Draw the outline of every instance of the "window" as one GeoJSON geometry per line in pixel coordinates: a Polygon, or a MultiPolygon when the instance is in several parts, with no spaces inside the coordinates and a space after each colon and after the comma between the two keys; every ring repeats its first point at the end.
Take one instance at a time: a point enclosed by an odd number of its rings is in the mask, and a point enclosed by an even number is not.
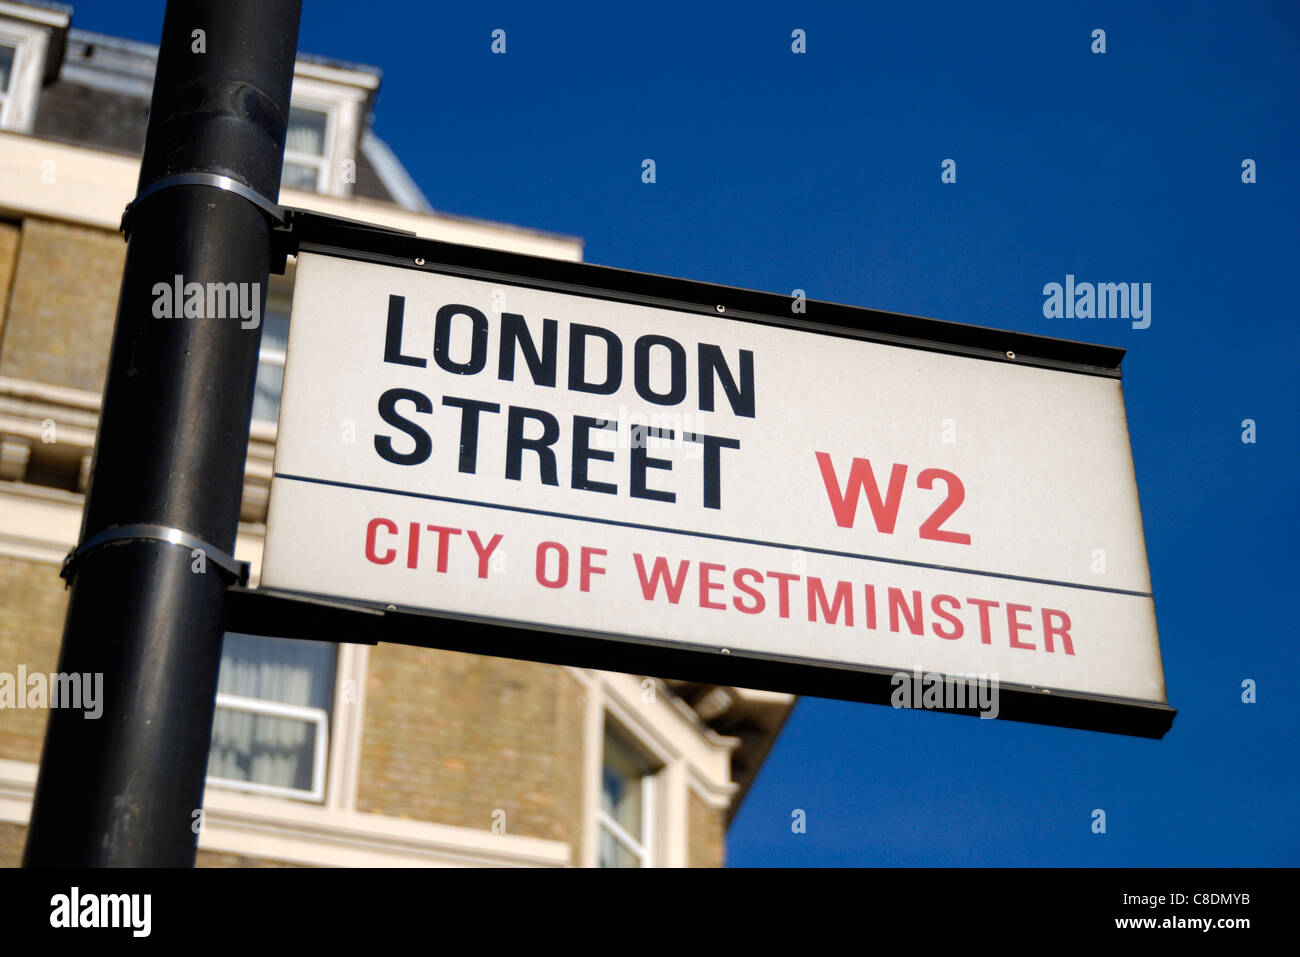
{"type": "Polygon", "coordinates": [[[607,724],[604,742],[601,807],[599,813],[599,867],[650,867],[651,825],[653,818],[653,773],[651,767],[607,724]]]}
{"type": "Polygon", "coordinates": [[[35,8],[12,8],[4,3],[6,16],[0,16],[0,128],[30,133],[34,120],[51,28],[66,26],[67,14],[35,8]]]}
{"type": "Polygon", "coordinates": [[[287,345],[291,297],[291,288],[287,282],[277,282],[278,277],[272,277],[266,300],[254,396],[252,419],[277,422],[282,389],[287,345]]]}
{"type": "Polygon", "coordinates": [[[281,187],[337,196],[350,196],[356,176],[354,155],[365,126],[365,118],[379,86],[379,73],[366,69],[345,68],[300,57],[295,65],[281,187]]]}
{"type": "Polygon", "coordinates": [[[0,98],[8,93],[14,62],[17,52],[17,47],[0,42],[0,98]]]}
{"type": "Polygon", "coordinates": [[[208,772],[208,783],[257,793],[324,801],[328,733],[337,664],[337,645],[330,643],[258,637],[230,633],[224,639],[208,772]]]}
{"type": "Polygon", "coordinates": [[[287,130],[282,186],[312,191],[323,190],[328,186],[325,181],[329,162],[330,114],[324,110],[292,106],[287,130]]]}

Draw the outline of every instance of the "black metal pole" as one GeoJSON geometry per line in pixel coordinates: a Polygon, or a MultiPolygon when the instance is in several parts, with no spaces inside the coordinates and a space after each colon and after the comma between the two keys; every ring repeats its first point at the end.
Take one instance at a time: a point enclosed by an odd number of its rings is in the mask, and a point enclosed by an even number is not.
{"type": "MultiPolygon", "coordinates": [[[[82,525],[82,545],[103,533],[121,536],[81,553],[68,573],[71,585],[59,670],[65,673],[103,673],[103,714],[95,721],[74,710],[51,709],[25,852],[26,866],[193,866],[210,741],[228,582],[216,559],[234,549],[272,240],[268,213],[240,192],[211,185],[181,184],[159,189],[130,210],[128,246],[91,482],[82,525]],[[188,283],[218,284],[217,299],[228,294],[228,282],[257,304],[256,319],[196,317],[188,283]],[[176,545],[146,528],[129,537],[131,525],[160,526],[193,536],[176,545]]],[[[138,196],[165,179],[184,174],[217,174],[274,201],[278,193],[302,0],[169,0],[165,16],[138,196]]]]}

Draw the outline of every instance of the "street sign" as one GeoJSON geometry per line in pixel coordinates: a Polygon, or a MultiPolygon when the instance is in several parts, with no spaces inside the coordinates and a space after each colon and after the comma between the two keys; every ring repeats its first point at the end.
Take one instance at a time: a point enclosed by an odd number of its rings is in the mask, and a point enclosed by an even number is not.
{"type": "MultiPolygon", "coordinates": [[[[1130,729],[1121,718],[1108,729],[1161,735],[1170,722],[1116,350],[565,263],[470,251],[428,242],[428,259],[303,246],[298,262],[261,580],[262,588],[531,630],[542,660],[562,660],[569,634],[634,648],[625,670],[654,675],[661,650],[769,663],[778,686],[783,662],[801,673],[873,674],[871,695],[919,707],[924,676],[977,677],[1003,694],[1049,696],[1146,716],[1130,729]]],[[[1050,702],[1028,720],[1053,720],[1050,702]]]]}

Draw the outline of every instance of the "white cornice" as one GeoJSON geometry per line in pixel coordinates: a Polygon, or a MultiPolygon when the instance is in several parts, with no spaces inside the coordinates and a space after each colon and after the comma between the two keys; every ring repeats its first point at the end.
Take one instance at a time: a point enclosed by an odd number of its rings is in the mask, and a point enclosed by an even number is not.
{"type": "Polygon", "coordinates": [[[299,59],[295,64],[295,78],[301,77],[342,86],[353,87],[369,93],[377,90],[380,84],[380,76],[370,71],[351,70],[299,59]]]}
{"type": "Polygon", "coordinates": [[[60,29],[69,26],[71,14],[66,11],[42,7],[37,7],[0,0],[0,16],[2,16],[60,29]]]}
{"type": "MultiPolygon", "coordinates": [[[[356,812],[331,810],[298,802],[245,796],[210,786],[205,795],[203,826],[199,839],[199,850],[317,866],[427,866],[563,867],[570,863],[570,847],[566,842],[356,812]]],[[[0,822],[26,824],[29,819],[37,772],[36,764],[0,759],[0,822]]]]}
{"type": "MultiPolygon", "coordinates": [[[[0,214],[36,216],[117,231],[126,204],[134,197],[140,169],[137,159],[9,132],[0,132],[0,214]]],[[[279,203],[410,232],[424,238],[570,261],[582,260],[582,241],[576,238],[509,225],[436,213],[421,213],[366,199],[336,197],[286,188],[280,192],[279,203]]]]}

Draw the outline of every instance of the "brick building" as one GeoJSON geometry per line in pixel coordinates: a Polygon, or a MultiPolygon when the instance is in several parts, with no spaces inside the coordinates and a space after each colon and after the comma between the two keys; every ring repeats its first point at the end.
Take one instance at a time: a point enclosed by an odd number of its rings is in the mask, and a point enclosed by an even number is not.
{"type": "MultiPolygon", "coordinates": [[[[725,830],[794,703],[791,696],[382,644],[369,646],[226,637],[199,855],[200,865],[355,865],[716,866],[722,864],[725,830]]],[[[0,675],[50,673],[56,669],[66,600],[58,566],[77,541],[125,252],[118,222],[135,189],[157,53],[151,46],[72,29],[73,9],[57,4],[0,1],[0,675]]],[[[381,75],[373,68],[302,55],[297,61],[281,203],[412,231],[430,238],[571,260],[582,258],[580,239],[437,213],[370,124],[381,75]]],[[[286,276],[274,276],[268,297],[236,555],[258,575],[293,277],[292,262],[286,276]]],[[[20,863],[47,713],[40,708],[0,707],[0,866],[20,863]]]]}

